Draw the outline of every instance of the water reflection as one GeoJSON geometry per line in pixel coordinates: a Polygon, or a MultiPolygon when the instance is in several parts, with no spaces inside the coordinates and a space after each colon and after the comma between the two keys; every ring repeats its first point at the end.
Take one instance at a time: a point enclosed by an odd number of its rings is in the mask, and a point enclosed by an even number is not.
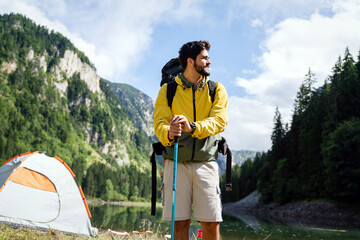
{"type": "MultiPolygon", "coordinates": [[[[332,240],[347,239],[360,239],[360,231],[356,228],[352,228],[352,226],[348,225],[349,228],[327,227],[320,227],[315,224],[317,223],[307,220],[305,225],[304,221],[296,222],[294,218],[291,222],[287,222],[283,219],[282,223],[273,219],[256,217],[243,212],[241,213],[237,213],[233,211],[228,211],[224,217],[224,223],[222,226],[222,235],[226,240],[233,239],[274,239],[278,240],[287,239],[316,239],[323,240],[328,239],[332,240]],[[235,235],[237,229],[239,233],[235,235]]],[[[343,222],[338,224],[343,225],[343,222]]]]}
{"type": "Polygon", "coordinates": [[[103,205],[90,205],[90,209],[92,216],[93,224],[97,227],[101,229],[112,229],[122,231],[126,231],[130,232],[134,230],[139,231],[144,231],[149,230],[153,231],[161,226],[162,230],[165,231],[167,230],[169,224],[164,223],[161,219],[161,209],[158,209],[155,216],[151,216],[150,211],[150,207],[123,206],[103,205]]]}
{"type": "MultiPolygon", "coordinates": [[[[351,239],[360,239],[360,231],[355,229],[344,229],[326,228],[308,225],[288,223],[284,224],[273,222],[267,219],[260,219],[251,215],[239,213],[231,212],[223,215],[224,221],[220,228],[222,240],[236,240],[241,239],[252,240],[277,239],[275,240],[302,239],[322,239],[326,240],[351,239]]],[[[93,225],[101,229],[111,229],[119,231],[125,231],[130,232],[134,230],[141,231],[151,230],[162,235],[170,232],[170,222],[162,221],[161,216],[162,209],[158,208],[155,216],[150,216],[150,207],[110,206],[112,205],[90,205],[90,210],[93,216],[93,225]]],[[[191,232],[190,236],[194,236],[200,227],[199,223],[191,221],[191,232]]]]}
{"type": "MultiPolygon", "coordinates": [[[[92,214],[92,221],[94,226],[100,229],[112,229],[118,231],[124,231],[128,232],[137,231],[152,231],[157,233],[160,235],[170,234],[171,230],[171,223],[161,219],[162,212],[162,208],[157,208],[155,216],[151,216],[151,208],[149,207],[120,206],[109,205],[90,205],[90,210],[92,214]]],[[[200,224],[192,220],[190,230],[190,236],[195,236],[197,232],[200,228],[200,224]]]]}

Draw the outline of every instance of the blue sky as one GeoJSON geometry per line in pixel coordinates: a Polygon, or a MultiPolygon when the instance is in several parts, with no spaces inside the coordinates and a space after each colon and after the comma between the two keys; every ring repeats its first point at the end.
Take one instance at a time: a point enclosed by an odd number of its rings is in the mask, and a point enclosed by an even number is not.
{"type": "Polygon", "coordinates": [[[76,0],[0,0],[0,13],[22,13],[37,23],[59,32],[69,38],[77,48],[84,52],[96,66],[98,75],[113,82],[129,83],[145,93],[155,100],[158,93],[162,66],[171,58],[177,56],[179,49],[183,43],[194,40],[209,40],[212,46],[209,53],[212,63],[210,70],[212,79],[224,83],[229,95],[229,123],[223,135],[227,138],[230,147],[235,150],[245,150],[266,151],[271,147],[271,134],[275,109],[278,106],[285,122],[289,122],[297,90],[310,67],[317,79],[317,86],[322,85],[337,60],[348,46],[353,56],[357,58],[360,47],[360,0],[214,0],[210,1],[198,0],[76,0]]]}

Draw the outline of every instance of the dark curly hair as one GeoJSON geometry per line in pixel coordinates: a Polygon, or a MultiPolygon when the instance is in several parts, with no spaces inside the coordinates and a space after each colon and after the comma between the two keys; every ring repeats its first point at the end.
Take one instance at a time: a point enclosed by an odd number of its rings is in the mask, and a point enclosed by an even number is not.
{"type": "Polygon", "coordinates": [[[181,47],[179,51],[179,55],[178,60],[182,68],[185,70],[185,69],[187,65],[187,59],[190,58],[196,60],[197,55],[201,52],[201,51],[206,50],[208,51],[210,48],[210,44],[208,41],[204,40],[205,41],[195,41],[189,42],[185,44],[181,47]]]}

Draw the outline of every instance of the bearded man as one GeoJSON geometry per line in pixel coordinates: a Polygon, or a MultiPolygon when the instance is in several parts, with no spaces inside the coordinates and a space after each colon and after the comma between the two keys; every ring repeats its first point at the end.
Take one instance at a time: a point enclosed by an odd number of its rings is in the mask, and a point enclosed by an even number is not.
{"type": "Polygon", "coordinates": [[[155,104],[154,125],[155,133],[166,150],[164,154],[165,159],[164,168],[163,195],[163,219],[170,221],[171,219],[173,197],[172,186],[174,162],[174,138],[179,136],[179,144],[177,174],[177,188],[175,212],[175,227],[174,236],[176,240],[189,239],[189,230],[192,213],[195,221],[200,222],[203,232],[203,240],[220,239],[220,223],[222,219],[221,205],[217,159],[217,144],[221,139],[219,132],[223,132],[227,123],[228,97],[224,86],[216,81],[216,92],[213,102],[210,96],[208,83],[210,72],[209,67],[211,63],[209,56],[210,43],[206,41],[193,41],[185,44],[180,48],[178,60],[184,71],[175,78],[177,85],[171,108],[168,104],[167,95],[167,84],[162,85],[155,104]]]}

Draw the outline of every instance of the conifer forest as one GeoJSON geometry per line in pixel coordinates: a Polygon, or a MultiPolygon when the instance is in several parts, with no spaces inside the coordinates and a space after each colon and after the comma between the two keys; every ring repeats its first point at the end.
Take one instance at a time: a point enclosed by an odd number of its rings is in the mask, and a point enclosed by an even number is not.
{"type": "MultiPolygon", "coordinates": [[[[332,74],[325,79],[323,85],[317,88],[312,87],[317,80],[313,73],[309,69],[297,93],[294,103],[291,123],[284,123],[280,111],[276,107],[271,138],[273,146],[266,152],[257,154],[254,161],[248,160],[242,165],[233,167],[233,192],[225,194],[225,201],[235,201],[244,197],[256,189],[261,193],[262,201],[266,203],[274,201],[284,203],[300,200],[326,199],[336,201],[350,203],[357,203],[360,196],[360,72],[360,53],[355,61],[347,48],[343,57],[339,57],[332,70],[332,74]]],[[[222,182],[225,180],[223,175],[222,182]]]]}

